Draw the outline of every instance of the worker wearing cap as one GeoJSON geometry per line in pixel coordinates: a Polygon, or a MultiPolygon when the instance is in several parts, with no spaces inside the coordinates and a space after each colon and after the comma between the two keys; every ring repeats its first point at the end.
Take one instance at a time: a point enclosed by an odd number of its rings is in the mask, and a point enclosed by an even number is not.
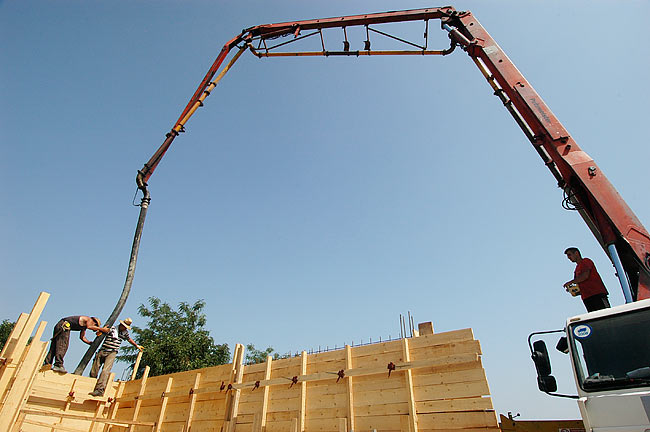
{"type": "Polygon", "coordinates": [[[588,258],[583,258],[579,250],[574,247],[569,247],[564,252],[569,260],[577,264],[574,273],[574,278],[563,285],[568,289],[573,285],[577,284],[581,298],[588,312],[590,312],[611,307],[608,300],[608,292],[593,262],[588,258]]]}
{"type": "Polygon", "coordinates": [[[91,368],[90,377],[97,378],[100,368],[103,368],[97,380],[94,390],[90,394],[93,396],[103,396],[111,370],[121,344],[121,340],[126,340],[139,350],[142,351],[143,347],[137,344],[130,336],[128,330],[131,330],[132,318],[127,318],[124,320],[120,320],[119,325],[111,327],[95,357],[93,364],[91,368]]]}
{"type": "Polygon", "coordinates": [[[85,343],[90,345],[92,343],[85,336],[86,329],[97,332],[108,333],[109,329],[106,327],[102,327],[99,318],[86,316],[71,316],[62,319],[55,325],[48,355],[46,357],[44,364],[50,364],[54,363],[52,370],[56,372],[67,373],[63,365],[63,359],[67,351],[69,344],[70,331],[79,331],[81,340],[85,343]]]}

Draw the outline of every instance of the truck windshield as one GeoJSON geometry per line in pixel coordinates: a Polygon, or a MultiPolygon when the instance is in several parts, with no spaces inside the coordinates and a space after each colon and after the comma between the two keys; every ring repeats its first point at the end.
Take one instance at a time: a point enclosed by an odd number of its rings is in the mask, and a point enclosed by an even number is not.
{"type": "Polygon", "coordinates": [[[635,387],[650,387],[650,308],[620,314],[586,321],[581,321],[570,325],[568,334],[571,345],[580,386],[584,391],[599,391],[635,387]]]}

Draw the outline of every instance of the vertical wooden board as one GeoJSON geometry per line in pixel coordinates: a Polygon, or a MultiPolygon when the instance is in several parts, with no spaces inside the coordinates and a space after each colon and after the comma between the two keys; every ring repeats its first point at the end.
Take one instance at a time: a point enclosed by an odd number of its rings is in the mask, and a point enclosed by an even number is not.
{"type": "MultiPolygon", "coordinates": [[[[25,324],[18,338],[16,346],[13,351],[13,353],[7,353],[7,357],[12,357],[16,362],[24,357],[25,348],[30,337],[51,294],[45,292],[41,292],[29,315],[25,324]],[[22,356],[17,354],[19,349],[23,354],[22,356]]],[[[40,341],[40,335],[38,338],[34,338],[35,340],[40,341]]]]}
{"type": "Polygon", "coordinates": [[[338,432],[347,432],[347,430],[348,422],[346,418],[338,418],[338,432]]]}
{"type": "MultiPolygon", "coordinates": [[[[140,388],[138,392],[139,399],[135,401],[135,404],[131,421],[137,421],[140,409],[142,403],[142,399],[140,399],[144,394],[146,390],[147,383],[148,377],[150,370],[149,366],[146,366],[143,376],[140,381],[140,388]]],[[[128,432],[134,432],[134,426],[132,425],[128,427],[128,432]]]]}
{"type": "Polygon", "coordinates": [[[131,381],[135,379],[139,366],[140,362],[142,357],[143,351],[140,350],[138,353],[130,378],[131,381]]]}
{"type": "MultiPolygon", "coordinates": [[[[299,432],[303,432],[305,429],[306,403],[307,393],[307,382],[300,382],[300,404],[299,409],[298,426],[299,432]]],[[[302,351],[301,356],[301,375],[307,375],[307,355],[306,351],[302,351]]]]}
{"type": "Polygon", "coordinates": [[[165,393],[169,393],[172,387],[173,379],[172,377],[169,377],[165,388],[165,392],[162,393],[162,400],[159,414],[157,419],[156,424],[154,431],[159,432],[162,430],[162,426],[164,417],[168,402],[169,402],[169,397],[165,393]]]}
{"type": "Polygon", "coordinates": [[[184,428],[184,432],[190,432],[192,428],[192,423],[194,415],[194,412],[196,405],[197,394],[195,392],[199,389],[201,378],[201,372],[196,373],[194,383],[190,392],[190,399],[188,404],[187,415],[184,428]]]}
{"type": "MultiPolygon", "coordinates": [[[[352,377],[346,377],[345,380],[346,387],[347,407],[347,427],[349,427],[350,431],[355,431],[355,414],[354,403],[355,399],[354,396],[354,383],[352,377]]],[[[352,369],[354,364],[351,347],[347,344],[345,347],[345,355],[346,369],[352,369]]]]}
{"type": "MultiPolygon", "coordinates": [[[[260,425],[260,431],[253,431],[256,432],[262,432],[266,425],[266,420],[268,409],[268,405],[270,390],[270,386],[265,386],[263,390],[263,396],[260,417],[261,418],[260,425]]],[[[271,378],[271,373],[273,364],[273,360],[271,356],[267,356],[265,367],[265,372],[264,379],[267,380],[271,378]]]]}
{"type": "Polygon", "coordinates": [[[10,389],[5,395],[4,403],[0,409],[0,430],[9,430],[17,417],[20,410],[26,402],[37,371],[43,361],[47,348],[47,343],[39,341],[41,336],[47,323],[43,321],[39,326],[36,333],[36,339],[31,343],[27,349],[27,354],[23,357],[23,361],[16,371],[15,377],[10,389]]]}
{"type": "MultiPolygon", "coordinates": [[[[412,432],[418,432],[418,418],[415,403],[414,387],[413,383],[412,372],[410,369],[405,371],[404,375],[405,379],[405,383],[407,391],[408,396],[409,418],[409,426],[412,432]]],[[[410,361],[409,343],[409,339],[405,338],[403,340],[403,356],[406,362],[410,361]]]]}
{"type": "Polygon", "coordinates": [[[15,374],[22,355],[22,350],[16,350],[19,338],[24,329],[28,319],[29,319],[29,314],[21,313],[18,318],[14,327],[2,350],[2,354],[0,356],[6,359],[4,364],[0,368],[0,407],[6,398],[9,390],[11,381],[15,374]]]}
{"type": "MultiPolygon", "coordinates": [[[[0,352],[0,357],[6,358],[8,357],[6,354],[15,347],[18,337],[24,328],[28,318],[29,314],[25,313],[21,313],[17,319],[7,340],[3,346],[0,352]]],[[[2,370],[2,366],[0,366],[0,370],[2,370]]]]}

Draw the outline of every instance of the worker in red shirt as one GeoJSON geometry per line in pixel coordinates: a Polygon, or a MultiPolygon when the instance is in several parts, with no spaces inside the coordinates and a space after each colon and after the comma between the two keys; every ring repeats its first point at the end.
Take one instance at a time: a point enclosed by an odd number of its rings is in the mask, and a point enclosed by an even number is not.
{"type": "Polygon", "coordinates": [[[588,312],[609,308],[610,304],[608,300],[608,292],[592,260],[582,257],[580,251],[574,247],[569,247],[564,252],[569,260],[577,264],[574,273],[574,278],[563,285],[567,290],[570,285],[576,284],[578,285],[581,298],[588,312]]]}

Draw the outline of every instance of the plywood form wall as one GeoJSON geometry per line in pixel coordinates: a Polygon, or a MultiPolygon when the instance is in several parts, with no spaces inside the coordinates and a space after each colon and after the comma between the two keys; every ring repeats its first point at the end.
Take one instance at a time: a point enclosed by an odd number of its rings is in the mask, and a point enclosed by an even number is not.
{"type": "MultiPolygon", "coordinates": [[[[120,398],[116,419],[157,423],[153,430],[206,432],[313,431],[389,431],[498,430],[498,424],[489,394],[488,384],[481,364],[479,342],[473,338],[472,329],[466,329],[308,355],[303,352],[300,356],[247,366],[240,364],[244,354],[241,344],[236,347],[233,364],[155,377],[148,377],[127,383],[120,398]]],[[[146,428],[134,427],[137,432],[146,428]]]]}
{"type": "Polygon", "coordinates": [[[40,369],[48,343],[39,341],[46,323],[41,322],[32,343],[26,347],[27,339],[31,334],[48,296],[41,295],[31,314],[21,314],[11,339],[0,356],[0,430],[32,432],[68,431],[72,432],[145,431],[184,432],[367,431],[497,431],[498,426],[480,356],[480,346],[470,329],[432,334],[308,355],[305,351],[300,356],[244,366],[244,346],[236,345],[232,364],[149,378],[147,367],[141,380],[111,383],[102,399],[89,396],[96,380],[69,374],[63,375],[40,369]]]}

